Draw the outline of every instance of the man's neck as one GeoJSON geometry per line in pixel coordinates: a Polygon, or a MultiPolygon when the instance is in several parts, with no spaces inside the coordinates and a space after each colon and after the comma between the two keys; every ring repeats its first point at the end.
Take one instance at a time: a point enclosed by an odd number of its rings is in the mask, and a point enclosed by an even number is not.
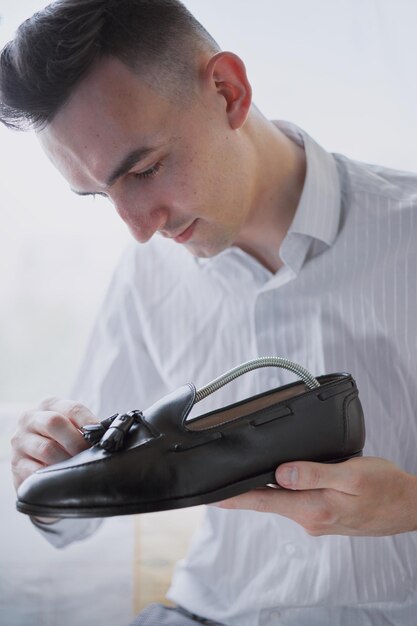
{"type": "Polygon", "coordinates": [[[237,246],[254,257],[269,270],[274,273],[283,265],[279,255],[279,248],[287,233],[296,212],[304,185],[306,170],[306,159],[304,149],[292,141],[271,122],[267,121],[255,110],[249,131],[253,139],[257,183],[252,205],[253,209],[236,242],[237,246]]]}

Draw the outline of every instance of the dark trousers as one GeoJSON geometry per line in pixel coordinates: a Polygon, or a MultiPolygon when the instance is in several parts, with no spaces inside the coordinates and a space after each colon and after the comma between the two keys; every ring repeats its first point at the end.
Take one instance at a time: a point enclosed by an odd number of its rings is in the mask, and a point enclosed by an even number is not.
{"type": "Polygon", "coordinates": [[[185,609],[178,606],[174,608],[165,606],[161,604],[151,604],[138,614],[130,626],[194,626],[199,624],[203,624],[213,626],[225,626],[217,622],[205,618],[191,613],[185,609]]]}

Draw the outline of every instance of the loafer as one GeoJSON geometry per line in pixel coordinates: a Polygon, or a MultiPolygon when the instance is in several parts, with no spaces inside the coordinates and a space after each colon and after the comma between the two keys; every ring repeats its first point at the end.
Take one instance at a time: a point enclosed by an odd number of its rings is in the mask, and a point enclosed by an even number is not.
{"type": "Polygon", "coordinates": [[[365,440],[364,417],[355,381],[349,373],[335,373],[314,377],[298,365],[278,357],[265,357],[244,364],[226,373],[199,390],[191,383],[178,388],[142,412],[137,410],[108,418],[101,423],[84,428],[84,435],[91,444],[90,448],[63,462],[41,469],[27,478],[18,489],[17,510],[30,515],[46,517],[100,517],[151,512],[205,504],[231,497],[257,487],[275,483],[275,470],[281,463],[297,460],[336,462],[361,455],[365,440]],[[195,403],[248,370],[267,366],[284,367],[299,374],[300,380],[268,391],[188,420],[188,416],[195,403]]]}

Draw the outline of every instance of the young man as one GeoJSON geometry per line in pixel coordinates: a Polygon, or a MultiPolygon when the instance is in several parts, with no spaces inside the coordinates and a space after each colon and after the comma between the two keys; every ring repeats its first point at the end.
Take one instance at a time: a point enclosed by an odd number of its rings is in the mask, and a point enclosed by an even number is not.
{"type": "MultiPolygon", "coordinates": [[[[314,374],[346,370],[357,378],[367,422],[367,456],[331,466],[304,462],[286,464],[277,469],[277,480],[286,490],[259,490],[209,508],[186,560],[177,567],[169,597],[183,608],[164,616],[162,608],[139,618],[137,623],[186,623],[185,611],[221,623],[239,626],[275,623],[301,626],[351,624],[414,626],[417,613],[417,465],[417,394],[413,377],[417,364],[414,321],[417,311],[415,264],[417,248],[416,177],[328,154],[295,125],[267,121],[251,101],[251,91],[243,63],[235,54],[220,51],[213,39],[177,0],[59,0],[22,25],[15,39],[3,49],[0,61],[0,117],[8,126],[35,129],[44,150],[78,195],[102,193],[109,199],[138,242],[127,253],[118,268],[95,329],[74,392],[75,401],[51,398],[23,415],[13,442],[13,470],[16,488],[32,471],[80,452],[85,445],[78,428],[122,408],[145,406],[188,380],[203,384],[228,368],[259,355],[278,354],[299,362],[314,374]]],[[[292,380],[290,376],[263,371],[216,394],[215,403],[231,402],[292,380]]],[[[96,522],[33,520],[47,537],[58,546],[91,532],[96,522]]]]}

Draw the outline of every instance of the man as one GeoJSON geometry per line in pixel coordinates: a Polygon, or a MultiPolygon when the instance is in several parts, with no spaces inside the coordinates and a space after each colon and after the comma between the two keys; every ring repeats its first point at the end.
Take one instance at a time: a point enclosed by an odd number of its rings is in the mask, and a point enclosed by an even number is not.
{"type": "MultiPolygon", "coordinates": [[[[85,447],[79,428],[119,409],[145,406],[189,379],[201,385],[233,365],[260,355],[278,354],[299,362],[314,374],[347,369],[358,379],[368,430],[367,456],[331,466],[302,462],[286,464],[277,469],[277,481],[288,490],[257,490],[209,508],[186,560],[177,567],[169,597],[181,607],[177,616],[153,612],[136,623],[185,623],[192,613],[220,623],[241,626],[275,623],[286,625],[384,624],[415,626],[417,613],[417,486],[415,448],[417,440],[417,397],[413,375],[417,365],[415,340],[416,176],[355,163],[326,153],[305,133],[290,124],[268,122],[251,102],[251,91],[243,63],[235,54],[220,51],[213,39],[177,0],[59,0],[21,26],[15,40],[6,46],[0,58],[0,116],[11,127],[35,129],[44,150],[78,195],[102,193],[111,201],[139,244],[129,249],[115,275],[74,390],[75,401],[50,398],[23,415],[13,442],[13,471],[16,488],[32,471],[75,454],[85,447]]],[[[290,381],[290,375],[260,371],[236,388],[228,386],[214,400],[226,403],[290,381]]],[[[96,522],[32,520],[51,541],[61,546],[92,531],[96,522]]]]}

